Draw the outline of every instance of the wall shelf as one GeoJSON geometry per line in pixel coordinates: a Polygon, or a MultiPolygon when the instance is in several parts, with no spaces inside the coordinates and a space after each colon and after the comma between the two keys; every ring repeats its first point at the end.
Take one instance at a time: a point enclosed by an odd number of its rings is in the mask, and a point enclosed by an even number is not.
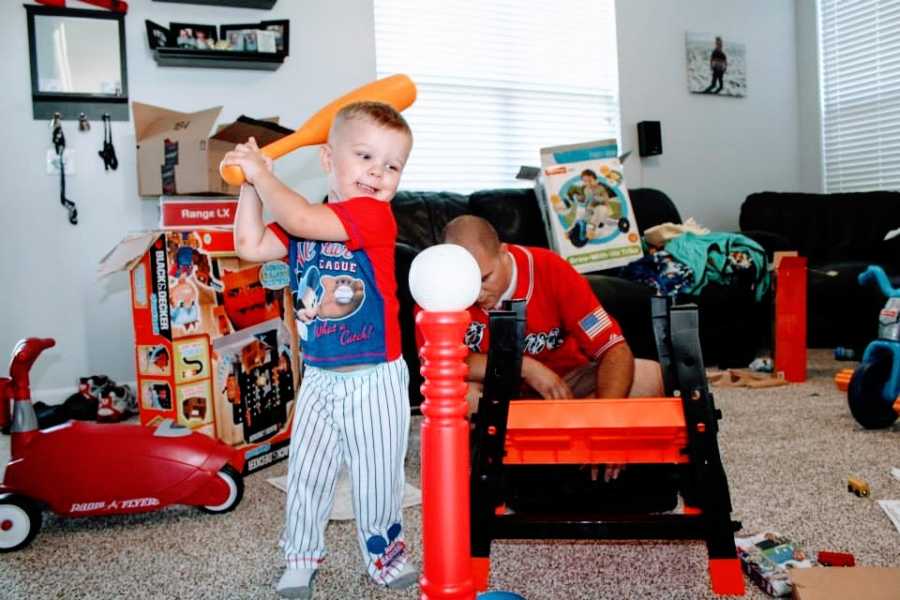
{"type": "Polygon", "coordinates": [[[158,2],[164,2],[190,4],[209,5],[220,7],[228,6],[235,7],[266,10],[271,9],[277,0],[154,0],[158,2]]]}
{"type": "Polygon", "coordinates": [[[155,60],[159,66],[209,68],[247,69],[276,71],[283,63],[287,55],[280,53],[241,52],[237,51],[175,48],[162,47],[154,49],[153,54],[155,60]]]}

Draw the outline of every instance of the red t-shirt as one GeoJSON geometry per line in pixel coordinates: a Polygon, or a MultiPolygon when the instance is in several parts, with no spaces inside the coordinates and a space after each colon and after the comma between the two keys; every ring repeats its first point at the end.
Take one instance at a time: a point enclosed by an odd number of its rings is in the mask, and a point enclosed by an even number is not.
{"type": "MultiPolygon", "coordinates": [[[[515,261],[517,274],[516,286],[512,298],[526,300],[526,322],[524,353],[531,356],[561,376],[598,358],[612,347],[624,341],[620,326],[603,308],[586,279],[561,257],[546,249],[509,244],[508,249],[515,261]]],[[[476,306],[467,309],[472,319],[465,337],[465,343],[472,352],[487,353],[489,345],[488,312],[476,306]]]]}
{"type": "Polygon", "coordinates": [[[401,347],[394,257],[397,228],[389,203],[365,196],[327,205],[340,220],[348,236],[347,242],[325,242],[301,239],[290,235],[275,222],[268,226],[287,247],[294,313],[300,338],[305,363],[324,368],[391,361],[401,356],[401,347]]]}

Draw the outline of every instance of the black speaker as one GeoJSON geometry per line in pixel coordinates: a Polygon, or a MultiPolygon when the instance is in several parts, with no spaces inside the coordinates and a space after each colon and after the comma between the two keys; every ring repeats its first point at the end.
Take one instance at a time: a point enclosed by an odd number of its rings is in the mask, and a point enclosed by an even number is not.
{"type": "Polygon", "coordinates": [[[661,126],[659,121],[643,121],[637,123],[639,151],[641,157],[658,155],[662,154],[661,126]]]}

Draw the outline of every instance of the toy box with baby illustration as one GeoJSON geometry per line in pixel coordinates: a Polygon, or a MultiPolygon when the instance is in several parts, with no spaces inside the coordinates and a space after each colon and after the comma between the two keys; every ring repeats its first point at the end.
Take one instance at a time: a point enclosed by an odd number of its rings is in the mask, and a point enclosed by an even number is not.
{"type": "Polygon", "coordinates": [[[140,417],[142,424],[153,424],[167,418],[243,450],[248,473],[287,456],[294,392],[299,385],[298,344],[295,328],[291,325],[288,265],[282,260],[261,264],[243,262],[235,254],[231,227],[153,231],[126,238],[101,262],[101,273],[122,270],[130,271],[140,417]]]}
{"type": "Polygon", "coordinates": [[[578,271],[584,273],[622,266],[640,258],[642,254],[640,237],[618,157],[615,139],[544,148],[541,151],[542,173],[538,188],[551,248],[563,257],[578,271]]]}

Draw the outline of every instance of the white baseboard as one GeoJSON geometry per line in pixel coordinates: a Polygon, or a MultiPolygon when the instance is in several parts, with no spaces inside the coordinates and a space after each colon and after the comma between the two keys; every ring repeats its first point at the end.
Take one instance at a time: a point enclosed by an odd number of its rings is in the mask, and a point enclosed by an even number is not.
{"type": "MultiPolygon", "coordinates": [[[[64,403],[67,398],[78,391],[77,387],[69,386],[58,388],[51,388],[31,389],[32,402],[40,401],[48,405],[58,405],[64,403]]],[[[123,382],[130,387],[135,394],[137,394],[137,381],[123,382]]]]}

